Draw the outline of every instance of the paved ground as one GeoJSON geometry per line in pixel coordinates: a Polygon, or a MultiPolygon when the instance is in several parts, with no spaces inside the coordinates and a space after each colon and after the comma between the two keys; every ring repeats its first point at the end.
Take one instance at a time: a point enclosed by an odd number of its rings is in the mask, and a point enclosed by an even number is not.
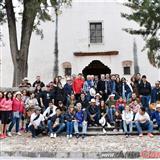
{"type": "MultiPolygon", "coordinates": [[[[140,152],[140,153],[144,151],[160,153],[160,136],[155,136],[152,138],[145,136],[141,138],[137,136],[132,136],[128,138],[124,138],[126,137],[121,135],[117,136],[91,136],[87,137],[84,139],[81,138],[77,139],[74,137],[72,139],[68,140],[66,137],[62,136],[58,137],[55,139],[50,139],[50,138],[46,136],[37,138],[38,139],[32,139],[29,134],[24,133],[23,136],[15,136],[1,140],[0,141],[0,152],[15,152],[19,151],[26,152],[33,152],[58,153],[71,153],[69,152],[75,153],[75,156],[82,153],[99,153],[122,152],[120,151],[127,152],[140,152]]],[[[63,155],[59,156],[63,158],[63,155]]]]}

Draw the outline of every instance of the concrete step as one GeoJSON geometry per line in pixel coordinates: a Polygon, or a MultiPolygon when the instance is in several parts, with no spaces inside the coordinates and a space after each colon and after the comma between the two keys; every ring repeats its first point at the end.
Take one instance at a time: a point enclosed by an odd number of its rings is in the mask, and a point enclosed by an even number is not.
{"type": "MultiPolygon", "coordinates": [[[[92,126],[87,128],[89,129],[86,131],[102,131],[102,127],[100,126],[92,126]]],[[[109,127],[105,127],[105,130],[108,131],[112,131],[116,128],[113,126],[109,127]]],[[[155,129],[153,130],[155,130],[159,129],[158,128],[157,124],[156,126],[155,124],[153,128],[155,129]]],[[[133,131],[136,131],[136,128],[134,124],[133,127],[133,131]]]]}
{"type": "MultiPolygon", "coordinates": [[[[98,131],[88,131],[87,134],[87,136],[111,136],[116,135],[114,136],[119,135],[125,135],[125,133],[123,132],[117,132],[109,131],[106,133],[105,134],[101,131],[102,132],[98,131]]],[[[160,132],[158,131],[153,131],[153,135],[160,135],[160,132]]],[[[133,135],[138,135],[138,132],[136,131],[134,131],[130,134],[133,135]]],[[[143,134],[146,135],[147,135],[147,131],[144,131],[143,134]]]]}

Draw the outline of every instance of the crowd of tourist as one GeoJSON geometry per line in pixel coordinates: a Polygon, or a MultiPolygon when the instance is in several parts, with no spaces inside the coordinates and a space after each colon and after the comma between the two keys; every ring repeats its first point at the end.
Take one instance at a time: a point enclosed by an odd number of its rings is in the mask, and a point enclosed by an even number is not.
{"type": "Polygon", "coordinates": [[[122,78],[118,75],[102,74],[98,80],[98,77],[93,75],[88,75],[85,80],[82,74],[75,75],[68,77],[64,81],[60,75],[46,85],[42,82],[40,76],[36,76],[36,80],[33,84],[29,83],[28,78],[24,78],[23,82],[19,86],[20,90],[14,93],[10,91],[4,92],[0,91],[0,116],[1,126],[0,133],[1,131],[0,139],[13,136],[13,129],[14,125],[16,134],[20,136],[22,132],[30,132],[33,138],[35,138],[40,134],[46,134],[52,138],[56,138],[62,132],[66,134],[67,138],[72,138],[73,134],[78,139],[81,135],[83,139],[87,134],[88,127],[93,126],[97,126],[102,127],[103,133],[106,133],[106,127],[113,127],[115,132],[124,132],[127,138],[131,135],[133,128],[135,128],[141,138],[143,135],[143,130],[146,129],[149,137],[153,137],[154,123],[159,127],[157,129],[160,131],[160,80],[151,85],[147,80],[146,74],[142,76],[139,72],[130,79],[132,80],[126,80],[123,76],[122,78]],[[32,92],[27,89],[31,87],[35,87],[32,92]]]}

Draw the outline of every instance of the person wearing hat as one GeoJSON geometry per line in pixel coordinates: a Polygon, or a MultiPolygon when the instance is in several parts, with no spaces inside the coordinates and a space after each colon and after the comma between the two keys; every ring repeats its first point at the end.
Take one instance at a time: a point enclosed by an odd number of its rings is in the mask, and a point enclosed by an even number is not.
{"type": "Polygon", "coordinates": [[[157,103],[155,102],[160,101],[160,82],[158,81],[155,82],[155,87],[152,88],[151,95],[151,103],[157,103]]]}
{"type": "Polygon", "coordinates": [[[108,116],[109,122],[111,125],[114,125],[114,119],[115,115],[114,117],[116,109],[115,108],[116,105],[115,94],[111,94],[108,98],[106,102],[106,103],[108,107],[108,114],[107,112],[108,116]]]}
{"type": "Polygon", "coordinates": [[[33,113],[32,114],[30,118],[30,122],[28,127],[32,134],[32,138],[37,138],[35,137],[42,133],[45,129],[45,127],[44,120],[45,120],[43,115],[41,113],[41,108],[38,106],[35,107],[35,112],[33,113]]]}
{"type": "Polygon", "coordinates": [[[13,102],[12,109],[13,115],[11,124],[9,126],[8,132],[8,136],[12,136],[11,131],[14,125],[16,125],[16,133],[17,135],[21,135],[21,133],[19,131],[19,125],[21,117],[24,113],[25,107],[24,108],[24,103],[22,99],[22,95],[20,91],[19,91],[15,93],[15,98],[13,98],[13,102]]]}
{"type": "Polygon", "coordinates": [[[147,112],[150,114],[149,104],[151,97],[151,85],[147,80],[147,79],[146,75],[143,75],[142,78],[142,80],[138,88],[138,92],[139,92],[141,99],[141,100],[143,107],[145,107],[147,112]]]}
{"type": "Polygon", "coordinates": [[[96,104],[98,107],[100,104],[100,102],[102,97],[98,92],[95,96],[96,104]]]}
{"type": "Polygon", "coordinates": [[[22,83],[18,86],[21,87],[27,87],[27,88],[31,87],[31,83],[29,83],[29,81],[27,77],[25,77],[22,81],[22,83]]]}
{"type": "Polygon", "coordinates": [[[90,102],[90,106],[87,108],[88,122],[89,125],[95,126],[99,125],[100,114],[100,110],[98,106],[96,105],[96,101],[93,97],[90,102]]]}
{"type": "Polygon", "coordinates": [[[154,120],[155,119],[158,126],[159,133],[160,131],[160,104],[159,102],[156,106],[156,111],[153,112],[151,116],[151,119],[154,120]]]}

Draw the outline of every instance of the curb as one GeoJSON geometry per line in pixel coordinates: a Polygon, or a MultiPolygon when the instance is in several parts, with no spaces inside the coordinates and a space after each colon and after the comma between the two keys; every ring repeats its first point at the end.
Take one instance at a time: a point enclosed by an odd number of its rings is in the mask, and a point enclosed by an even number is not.
{"type": "Polygon", "coordinates": [[[90,152],[92,153],[88,152],[35,152],[17,151],[1,151],[0,154],[0,156],[7,157],[22,157],[39,158],[66,158],[83,159],[103,159],[110,158],[108,159],[117,158],[122,158],[131,159],[140,158],[141,156],[140,152],[126,152],[122,151],[118,152],[90,152]]]}

